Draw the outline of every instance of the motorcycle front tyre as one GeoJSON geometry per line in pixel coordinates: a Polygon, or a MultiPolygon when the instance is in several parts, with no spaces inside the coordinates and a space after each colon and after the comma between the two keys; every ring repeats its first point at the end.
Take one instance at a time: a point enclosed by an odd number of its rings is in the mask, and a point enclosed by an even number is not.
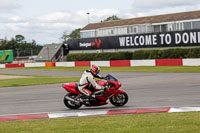
{"type": "Polygon", "coordinates": [[[112,105],[117,106],[124,106],[128,101],[128,96],[126,92],[122,93],[119,93],[118,96],[113,95],[110,99],[109,99],[112,105]]]}

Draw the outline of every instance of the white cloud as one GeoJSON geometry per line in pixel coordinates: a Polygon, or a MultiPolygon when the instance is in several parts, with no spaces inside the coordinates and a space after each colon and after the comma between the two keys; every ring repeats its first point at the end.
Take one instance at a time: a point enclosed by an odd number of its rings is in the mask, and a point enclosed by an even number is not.
{"type": "Polygon", "coordinates": [[[180,7],[178,8],[182,7],[185,7],[194,6],[198,4],[200,4],[200,1],[194,0],[135,0],[133,3],[133,9],[137,11],[137,10],[140,11],[154,10],[157,9],[167,8],[180,7]]]}
{"type": "Polygon", "coordinates": [[[90,18],[90,22],[94,23],[96,22],[100,22],[100,21],[105,19],[109,16],[114,15],[120,15],[120,13],[118,10],[108,9],[99,10],[95,9],[92,9],[88,10],[80,10],[76,12],[70,13],[72,12],[55,12],[47,14],[42,15],[32,20],[32,26],[29,27],[36,30],[32,31],[34,30],[30,30],[30,32],[34,32],[35,34],[40,32],[40,36],[41,34],[45,34],[49,41],[55,41],[55,40],[59,41],[59,39],[64,31],[67,31],[67,33],[71,33],[71,31],[78,28],[82,28],[88,24],[88,17],[87,12],[91,13],[90,14],[89,16],[90,18]]]}
{"type": "Polygon", "coordinates": [[[0,38],[6,38],[4,37],[10,38],[14,37],[17,34],[21,34],[23,35],[30,40],[35,39],[37,43],[43,44],[55,42],[59,42],[60,40],[59,39],[64,31],[68,30],[68,33],[77,28],[81,28],[87,24],[87,16],[84,17],[76,13],[62,12],[52,12],[54,13],[45,14],[40,16],[34,17],[35,16],[29,17],[24,17],[15,15],[8,17],[10,16],[4,17],[0,17],[1,21],[0,22],[0,38]]]}
{"type": "Polygon", "coordinates": [[[92,16],[101,17],[109,16],[113,15],[120,14],[120,11],[115,9],[109,9],[97,10],[93,9],[91,10],[91,14],[92,16]]]}
{"type": "Polygon", "coordinates": [[[14,16],[10,18],[11,21],[15,21],[16,22],[21,20],[23,19],[19,16],[14,16]]]}
{"type": "Polygon", "coordinates": [[[163,14],[179,12],[187,11],[192,10],[196,10],[200,9],[200,1],[194,0],[135,0],[132,5],[132,12],[137,16],[155,15],[159,14],[163,14]]]}
{"type": "MultiPolygon", "coordinates": [[[[6,36],[9,38],[13,37],[17,34],[21,34],[25,36],[28,40],[35,39],[37,43],[43,44],[55,42],[59,42],[59,39],[64,31],[67,31],[67,33],[71,33],[71,31],[78,28],[82,28],[88,24],[88,17],[87,12],[89,12],[89,18],[91,23],[95,23],[105,19],[110,16],[115,15],[121,18],[130,18],[143,16],[152,15],[171,13],[192,10],[200,9],[200,1],[192,0],[188,1],[184,0],[170,0],[166,1],[160,0],[135,0],[130,8],[126,10],[110,9],[90,9],[84,10],[84,9],[72,12],[68,11],[61,11],[57,10],[41,14],[40,12],[36,12],[35,15],[23,15],[15,13],[7,15],[5,15],[7,12],[3,15],[0,16],[0,37],[3,38],[6,36]]],[[[6,11],[13,10],[18,8],[21,6],[16,3],[21,0],[0,0],[0,14],[2,10],[6,11]]]]}
{"type": "Polygon", "coordinates": [[[37,43],[43,44],[55,42],[58,42],[64,31],[67,31],[67,33],[71,33],[74,29],[81,28],[82,28],[88,24],[88,17],[87,12],[89,12],[90,22],[92,23],[101,22],[99,21],[104,20],[108,17],[113,15],[117,15],[119,17],[124,18],[133,17],[134,15],[128,12],[123,12],[118,10],[112,9],[105,9],[99,10],[95,9],[92,9],[88,10],[81,10],[74,12],[70,12],[58,11],[40,15],[35,17],[33,16],[30,17],[17,15],[12,15],[9,17],[2,17],[0,24],[0,37],[3,38],[6,36],[9,38],[13,37],[17,34],[21,34],[23,35],[30,40],[35,39],[37,43]]]}
{"type": "Polygon", "coordinates": [[[76,20],[76,22],[77,22],[81,20],[84,20],[84,24],[86,24],[82,26],[86,26],[88,18],[88,17],[87,13],[89,12],[90,14],[89,15],[90,23],[96,23],[106,19],[107,18],[113,15],[115,15],[119,17],[120,18],[131,18],[136,16],[132,13],[127,11],[122,11],[114,9],[104,9],[100,10],[96,9],[91,9],[89,10],[82,10],[75,13],[80,17],[77,17],[73,19],[76,20]]]}
{"type": "Polygon", "coordinates": [[[61,21],[66,19],[70,17],[71,15],[69,13],[61,12],[54,12],[54,13],[43,15],[38,17],[38,20],[41,21],[49,22],[52,21],[61,21]]]}
{"type": "Polygon", "coordinates": [[[16,9],[20,8],[22,6],[19,4],[19,0],[0,0],[0,12],[8,13],[11,12],[16,9]]]}

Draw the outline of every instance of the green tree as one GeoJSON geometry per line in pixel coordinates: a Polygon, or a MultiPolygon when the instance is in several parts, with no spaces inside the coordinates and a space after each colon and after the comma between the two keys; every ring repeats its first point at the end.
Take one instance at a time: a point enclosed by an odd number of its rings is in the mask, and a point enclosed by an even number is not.
{"type": "Polygon", "coordinates": [[[12,38],[9,42],[8,40],[8,43],[6,47],[6,49],[10,49],[14,50],[14,49],[18,48],[19,45],[18,44],[15,39],[16,38],[12,38]]]}
{"type": "Polygon", "coordinates": [[[104,22],[108,21],[119,20],[121,19],[115,15],[113,15],[109,17],[104,20],[104,22]]]}
{"type": "Polygon", "coordinates": [[[8,41],[6,37],[4,40],[3,38],[0,42],[0,50],[6,50],[6,45],[7,47],[8,41]]]}
{"type": "Polygon", "coordinates": [[[22,43],[25,39],[26,38],[22,35],[17,35],[16,34],[15,39],[17,43],[22,43]]]}
{"type": "Polygon", "coordinates": [[[26,41],[24,36],[22,35],[16,35],[15,38],[13,38],[9,40],[5,39],[7,38],[1,40],[0,43],[0,50],[13,50],[14,57],[23,56],[37,55],[40,51],[42,48],[42,46],[38,45],[37,44],[35,40],[32,40],[32,42],[28,42],[26,41]]]}
{"type": "Polygon", "coordinates": [[[63,44],[66,44],[68,39],[73,38],[80,38],[80,30],[82,29],[79,28],[74,30],[69,34],[67,34],[67,31],[64,31],[61,37],[61,40],[63,44]]]}
{"type": "Polygon", "coordinates": [[[74,30],[73,30],[69,36],[71,38],[80,38],[80,30],[82,29],[79,28],[74,30]]]}
{"type": "Polygon", "coordinates": [[[70,37],[69,33],[68,35],[67,32],[68,31],[64,31],[61,37],[61,39],[63,43],[63,44],[67,43],[67,41],[70,37]]]}

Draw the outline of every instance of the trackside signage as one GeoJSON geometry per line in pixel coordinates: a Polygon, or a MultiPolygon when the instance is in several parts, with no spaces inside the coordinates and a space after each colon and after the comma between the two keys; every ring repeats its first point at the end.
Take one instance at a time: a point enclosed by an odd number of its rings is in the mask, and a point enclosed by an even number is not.
{"type": "Polygon", "coordinates": [[[101,40],[99,39],[95,39],[95,41],[93,43],[92,41],[87,43],[81,42],[79,43],[79,47],[87,47],[85,48],[90,47],[94,47],[99,48],[101,43],[101,40]]]}
{"type": "Polygon", "coordinates": [[[192,30],[188,31],[171,32],[159,33],[139,34],[116,36],[104,37],[94,38],[74,39],[70,39],[68,42],[70,51],[71,50],[83,50],[102,49],[116,49],[133,48],[137,48],[164,47],[169,47],[188,46],[200,46],[200,30],[192,30]]]}

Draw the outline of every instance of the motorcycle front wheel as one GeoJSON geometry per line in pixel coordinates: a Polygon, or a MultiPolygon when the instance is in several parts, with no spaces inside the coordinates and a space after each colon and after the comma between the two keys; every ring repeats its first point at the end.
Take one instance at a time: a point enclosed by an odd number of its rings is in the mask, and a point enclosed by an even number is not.
{"type": "Polygon", "coordinates": [[[113,95],[110,99],[109,99],[112,105],[117,106],[121,106],[125,105],[128,101],[128,96],[126,92],[122,93],[119,93],[118,96],[113,95]]]}
{"type": "Polygon", "coordinates": [[[77,109],[81,107],[82,105],[80,102],[78,105],[78,103],[71,101],[65,98],[68,97],[69,97],[73,99],[78,95],[71,93],[67,93],[69,94],[66,94],[64,98],[64,102],[65,106],[71,109],[77,109]]]}

